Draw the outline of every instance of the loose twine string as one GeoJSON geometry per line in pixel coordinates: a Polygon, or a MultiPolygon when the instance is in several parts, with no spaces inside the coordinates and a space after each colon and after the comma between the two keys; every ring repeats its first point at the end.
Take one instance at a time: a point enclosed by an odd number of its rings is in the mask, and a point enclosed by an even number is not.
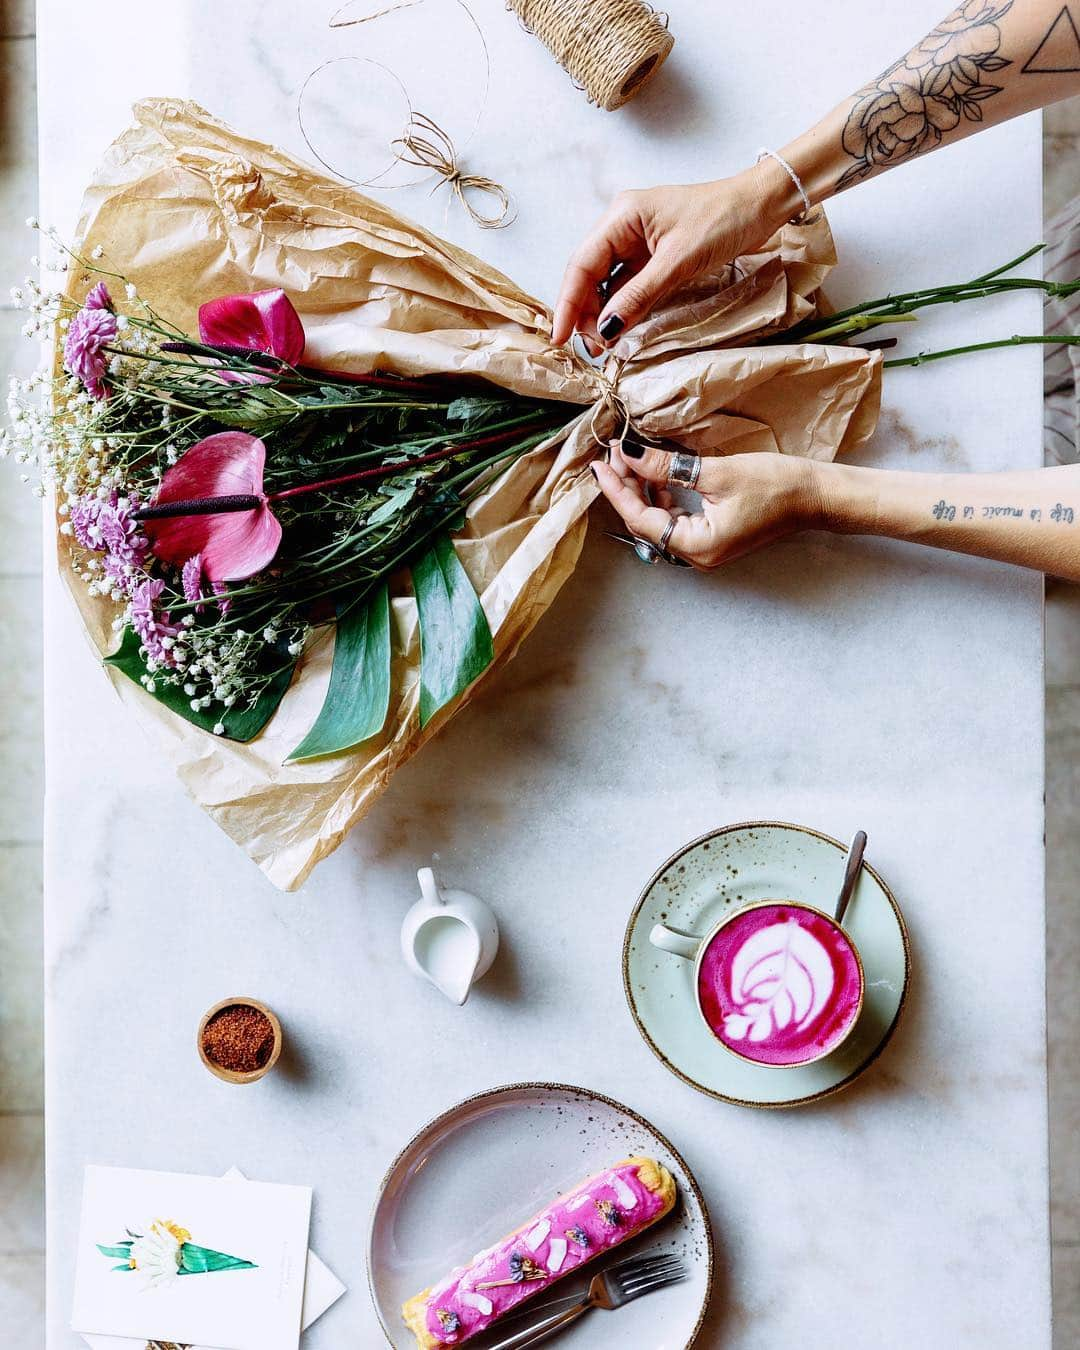
{"type": "Polygon", "coordinates": [[[500,183],[484,175],[465,173],[460,166],[453,142],[449,134],[430,118],[421,112],[414,110],[402,135],[391,143],[391,149],[399,161],[432,170],[438,177],[432,191],[445,183],[474,222],[483,229],[503,228],[517,218],[508,193],[500,183]],[[485,194],[494,200],[499,209],[493,214],[483,214],[470,199],[469,193],[485,194]]]}
{"type": "Polygon", "coordinates": [[[623,106],[656,74],[674,45],[666,14],[655,10],[643,0],[507,0],[507,8],[517,14],[523,26],[543,42],[590,101],[609,111],[623,106]]]}
{"type": "MultiPolygon", "coordinates": [[[[459,153],[451,136],[431,117],[415,108],[403,83],[393,70],[369,58],[345,56],[328,59],[309,74],[301,87],[297,103],[297,119],[301,135],[310,152],[325,168],[353,186],[408,187],[435,177],[432,192],[445,184],[475,224],[484,229],[504,228],[517,217],[507,189],[496,180],[484,175],[468,173],[462,168],[459,153]],[[409,112],[403,132],[390,143],[392,162],[378,173],[364,180],[352,178],[328,162],[313,143],[304,121],[304,99],[311,81],[329,66],[344,61],[363,62],[383,70],[399,87],[409,112]],[[428,171],[423,178],[408,183],[380,184],[396,163],[408,164],[428,171]],[[497,209],[489,214],[481,210],[474,199],[477,195],[493,200],[497,209]]],[[[356,0],[348,0],[332,16],[328,25],[334,29],[359,26],[422,3],[425,0],[402,0],[365,16],[345,17],[356,0]]],[[[486,107],[490,76],[490,53],[478,22],[464,0],[455,0],[476,31],[484,54],[485,72],[481,97],[476,117],[465,144],[471,141],[486,107]]]]}

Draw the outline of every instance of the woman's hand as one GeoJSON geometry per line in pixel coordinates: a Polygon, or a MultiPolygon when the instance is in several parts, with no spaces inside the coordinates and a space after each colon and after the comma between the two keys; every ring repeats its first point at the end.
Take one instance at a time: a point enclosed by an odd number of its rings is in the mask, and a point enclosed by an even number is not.
{"type": "MultiPolygon", "coordinates": [[[[904,57],[780,151],[813,203],[928,151],[1029,110],[1080,92],[1080,66],[1030,63],[1061,23],[1062,0],[1025,0],[1024,4],[965,0],[904,57]]],[[[701,273],[717,271],[741,253],[762,243],[806,204],[790,175],[776,160],[768,157],[732,178],[692,186],[664,187],[621,194],[569,261],[556,305],[551,338],[559,346],[580,332],[594,354],[641,320],[666,296],[701,273]],[[618,263],[623,264],[608,296],[599,292],[618,263]]]]}
{"type": "Polygon", "coordinates": [[[668,551],[700,569],[711,569],[798,530],[819,527],[824,523],[823,508],[817,483],[817,464],[806,459],[765,452],[703,458],[697,488],[702,500],[702,511],[691,513],[676,507],[666,485],[672,455],[659,448],[644,448],[640,458],[630,458],[630,451],[640,448],[629,443],[621,450],[617,441],[612,443],[610,463],[597,462],[592,467],[601,490],[633,534],[657,546],[672,519],[675,523],[666,545],[668,551]],[[651,485],[651,505],[645,486],[651,485]]]}
{"type": "Polygon", "coordinates": [[[763,160],[759,165],[730,179],[690,186],[672,186],[620,193],[606,214],[574,253],[567,267],[555,309],[552,338],[557,345],[568,341],[575,330],[584,336],[592,349],[611,342],[623,331],[642,320],[663,298],[701,273],[718,271],[735,257],[763,242],[802,206],[791,179],[773,161],[763,160]],[[618,263],[622,264],[613,293],[603,302],[600,290],[618,263]]]}
{"type": "Polygon", "coordinates": [[[592,465],[600,488],[630,530],[638,536],[701,569],[713,568],[802,529],[823,529],[837,533],[877,535],[1018,564],[1080,583],[1080,465],[993,474],[946,474],[888,470],[815,461],[766,452],[702,458],[698,483],[703,508],[694,514],[676,507],[666,486],[672,455],[663,449],[645,447],[639,457],[629,457],[639,446],[612,442],[611,462],[592,465]]]}

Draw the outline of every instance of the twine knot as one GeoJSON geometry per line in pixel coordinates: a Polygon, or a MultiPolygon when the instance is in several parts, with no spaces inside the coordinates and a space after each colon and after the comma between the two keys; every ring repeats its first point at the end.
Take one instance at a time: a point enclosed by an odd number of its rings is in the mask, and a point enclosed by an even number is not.
{"type": "Polygon", "coordinates": [[[603,368],[586,360],[575,347],[571,347],[573,356],[579,368],[593,384],[597,396],[592,408],[589,424],[590,433],[597,446],[606,452],[610,450],[613,440],[621,447],[631,435],[645,445],[654,446],[659,444],[656,438],[643,431],[636,421],[620,388],[622,377],[627,367],[637,356],[621,357],[611,356],[603,368]],[[615,429],[603,437],[598,430],[598,425],[605,414],[615,429]]]}
{"type": "Polygon", "coordinates": [[[501,228],[511,223],[515,217],[509,194],[501,184],[487,176],[465,172],[460,164],[451,136],[431,118],[419,111],[412,111],[402,135],[391,142],[391,149],[396,159],[401,162],[432,171],[438,178],[433,190],[445,183],[475,224],[484,229],[501,228]],[[498,209],[494,214],[484,214],[472,201],[470,194],[485,194],[497,203],[498,209]]]}

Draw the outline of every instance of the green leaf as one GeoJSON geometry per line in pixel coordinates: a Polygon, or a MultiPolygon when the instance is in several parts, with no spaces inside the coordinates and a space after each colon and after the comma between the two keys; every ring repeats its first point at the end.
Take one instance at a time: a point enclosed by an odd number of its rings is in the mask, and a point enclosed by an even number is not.
{"type": "Polygon", "coordinates": [[[447,408],[446,417],[448,421],[461,421],[467,424],[479,421],[489,412],[492,406],[492,400],[478,397],[462,396],[451,401],[447,408]]]}
{"type": "Polygon", "coordinates": [[[417,491],[417,483],[413,481],[398,488],[391,489],[388,498],[367,517],[365,523],[368,527],[380,524],[402,511],[410,504],[417,491]]]}
{"type": "Polygon", "coordinates": [[[391,666],[389,590],[384,582],[365,602],[353,606],[338,617],[331,677],[323,706],[315,722],[303,740],[289,756],[289,762],[334,754],[353,747],[379,732],[385,723],[389,705],[391,666]]]}
{"type": "Polygon", "coordinates": [[[492,661],[494,653],[491,631],[479,600],[448,536],[437,538],[430,550],[411,565],[419,616],[421,652],[420,720],[423,726],[443,707],[463,692],[492,661]]]}
{"type": "Polygon", "coordinates": [[[110,1246],[99,1244],[95,1244],[99,1252],[104,1256],[115,1259],[122,1259],[127,1260],[130,1255],[130,1250],[133,1243],[129,1241],[110,1246]]]}
{"type": "Polygon", "coordinates": [[[196,1245],[186,1241],[180,1248],[180,1258],[179,1275],[200,1274],[232,1269],[256,1268],[255,1263],[196,1245]]]}
{"type": "MultiPolygon", "coordinates": [[[[211,732],[220,719],[225,728],[224,738],[242,742],[250,741],[261,731],[277,708],[290,682],[295,666],[295,659],[284,655],[281,648],[267,644],[268,658],[282,666],[251,707],[239,704],[227,709],[217,706],[208,710],[194,711],[182,687],[157,679],[155,692],[151,695],[166,707],[194,725],[211,732]]],[[[146,691],[140,680],[148,672],[145,660],[140,654],[140,639],[130,626],[125,629],[119,650],[104,659],[104,663],[118,670],[146,691]]]]}

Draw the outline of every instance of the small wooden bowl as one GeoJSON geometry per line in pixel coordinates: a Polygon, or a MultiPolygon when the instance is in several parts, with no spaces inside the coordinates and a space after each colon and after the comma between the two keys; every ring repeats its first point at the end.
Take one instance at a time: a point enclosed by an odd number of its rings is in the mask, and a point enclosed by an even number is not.
{"type": "Polygon", "coordinates": [[[278,1018],[268,1006],[251,997],[239,996],[224,999],[211,1007],[201,1019],[197,1033],[197,1047],[200,1059],[206,1068],[222,1081],[235,1084],[244,1084],[257,1081],[267,1074],[275,1065],[281,1053],[283,1042],[282,1028],[278,1018]],[[273,1033],[273,1046],[268,1060],[262,1067],[246,1072],[227,1069],[218,1064],[207,1055],[203,1045],[203,1034],[208,1023],[217,1014],[228,1007],[249,1007],[261,1013],[269,1020],[273,1033]]]}

